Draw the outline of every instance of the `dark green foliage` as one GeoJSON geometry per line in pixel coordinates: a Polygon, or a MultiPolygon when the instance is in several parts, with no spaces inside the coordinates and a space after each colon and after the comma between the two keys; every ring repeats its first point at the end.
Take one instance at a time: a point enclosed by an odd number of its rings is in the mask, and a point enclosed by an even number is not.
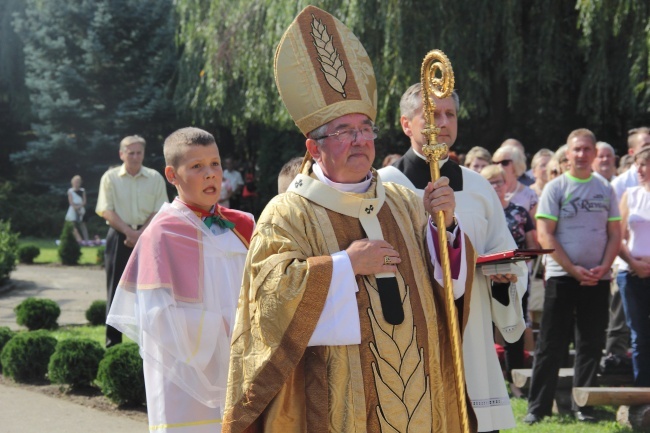
{"type": "Polygon", "coordinates": [[[13,233],[11,230],[11,225],[9,221],[4,221],[0,220],[0,284],[4,283],[5,280],[9,278],[10,273],[14,270],[18,247],[18,233],[13,233]]]}
{"type": "Polygon", "coordinates": [[[58,254],[62,264],[67,265],[77,265],[78,261],[81,256],[81,247],[75,238],[73,233],[74,227],[73,223],[66,221],[60,238],[60,242],[58,248],[58,254]]]}
{"type": "Polygon", "coordinates": [[[29,297],[14,308],[17,324],[25,326],[30,330],[47,329],[57,329],[57,320],[61,312],[60,308],[56,302],[48,299],[41,299],[29,297]]]}
{"type": "Polygon", "coordinates": [[[89,308],[85,311],[85,316],[91,325],[96,326],[105,324],[107,303],[105,300],[98,300],[93,302],[89,308]]]}
{"type": "Polygon", "coordinates": [[[48,375],[51,382],[56,383],[66,384],[72,387],[81,387],[91,385],[96,378],[99,364],[103,357],[105,350],[97,341],[85,338],[75,338],[60,341],[56,346],[55,352],[50,358],[48,369],[48,375]]]}
{"type": "Polygon", "coordinates": [[[54,353],[57,342],[55,338],[51,336],[44,330],[31,332],[19,333],[7,342],[0,355],[0,361],[2,365],[3,374],[14,379],[15,381],[24,383],[40,381],[44,380],[47,372],[50,356],[54,353]]]}
{"type": "MultiPolygon", "coordinates": [[[[0,182],[6,178],[10,178],[14,170],[10,163],[9,154],[23,150],[28,137],[29,124],[31,117],[28,92],[25,86],[25,74],[23,45],[18,36],[14,31],[12,24],[13,15],[17,13],[24,13],[25,5],[25,0],[0,0],[0,138],[0,182]]],[[[9,219],[1,213],[0,212],[0,219],[9,219]]]]}
{"type": "Polygon", "coordinates": [[[96,263],[102,267],[104,267],[105,263],[105,246],[101,245],[103,246],[98,247],[96,254],[96,263]]]}
{"type": "Polygon", "coordinates": [[[33,245],[23,245],[18,248],[18,253],[17,251],[19,262],[25,264],[33,264],[35,258],[40,254],[40,250],[37,246],[33,245]]]}
{"type": "Polygon", "coordinates": [[[103,359],[100,363],[97,377],[97,381],[104,395],[116,404],[120,405],[134,406],[143,404],[145,401],[145,391],[143,367],[137,344],[131,343],[122,343],[108,349],[103,359]]]}
{"type": "MultiPolygon", "coordinates": [[[[0,327],[0,355],[6,343],[16,334],[16,333],[11,330],[10,328],[6,327],[2,326],[4,327],[0,327]]],[[[2,365],[0,361],[0,374],[2,371],[2,365]]]]}
{"type": "Polygon", "coordinates": [[[13,337],[16,333],[9,328],[10,327],[3,326],[1,327],[0,328],[0,352],[1,352],[6,343],[13,337]]]}
{"type": "MultiPolygon", "coordinates": [[[[175,97],[179,109],[193,121],[206,125],[224,126],[232,131],[238,155],[254,161],[260,168],[274,163],[260,160],[295,145],[294,139],[288,136],[279,141],[254,140],[259,135],[270,136],[280,130],[297,131],[278,95],[273,76],[273,53],[284,31],[302,8],[312,3],[329,12],[346,24],[359,38],[372,60],[377,80],[379,139],[376,143],[378,163],[389,152],[403,153],[409,146],[399,124],[399,99],[407,87],[420,79],[420,67],[426,52],[435,48],[444,50],[453,65],[461,101],[460,132],[453,150],[463,152],[477,144],[494,151],[505,138],[519,138],[531,154],[543,147],[554,149],[564,143],[570,131],[578,127],[590,127],[599,138],[609,142],[622,154],[625,150],[626,129],[650,122],[650,86],[649,65],[650,41],[646,36],[650,5],[647,0],[562,2],[546,0],[507,2],[464,1],[460,2],[430,1],[424,8],[414,0],[341,2],[337,0],[282,2],[247,0],[235,2],[179,0],[175,3],[180,18],[179,39],[183,48],[175,97]]],[[[274,172],[259,173],[261,179],[271,179],[274,172]]]]}
{"type": "Polygon", "coordinates": [[[69,1],[64,0],[25,0],[24,11],[13,20],[13,26],[24,46],[25,80],[33,109],[32,136],[25,150],[12,154],[12,161],[26,168],[35,180],[53,183],[69,182],[70,174],[79,172],[86,180],[91,173],[102,172],[117,159],[118,144],[122,137],[136,133],[142,135],[151,143],[160,143],[173,123],[174,111],[169,95],[176,59],[174,9],[172,0],[149,2],[126,0],[69,1]],[[65,161],[65,164],[53,164],[52,160],[65,161]]]}
{"type": "Polygon", "coordinates": [[[4,199],[0,208],[0,219],[11,220],[13,230],[27,236],[38,237],[60,237],[60,228],[68,206],[65,192],[67,188],[61,192],[53,191],[50,184],[37,185],[26,181],[7,181],[0,185],[0,199],[4,199]]]}

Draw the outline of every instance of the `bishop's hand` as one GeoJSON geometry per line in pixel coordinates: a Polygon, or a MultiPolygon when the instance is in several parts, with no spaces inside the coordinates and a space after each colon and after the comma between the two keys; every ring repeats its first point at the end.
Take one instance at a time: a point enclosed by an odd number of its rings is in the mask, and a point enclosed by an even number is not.
{"type": "Polygon", "coordinates": [[[449,178],[442,176],[435,183],[429,182],[424,191],[423,202],[425,209],[433,218],[434,224],[436,220],[434,215],[443,210],[445,219],[445,226],[449,228],[453,223],[455,204],[454,190],[449,186],[449,178]]]}

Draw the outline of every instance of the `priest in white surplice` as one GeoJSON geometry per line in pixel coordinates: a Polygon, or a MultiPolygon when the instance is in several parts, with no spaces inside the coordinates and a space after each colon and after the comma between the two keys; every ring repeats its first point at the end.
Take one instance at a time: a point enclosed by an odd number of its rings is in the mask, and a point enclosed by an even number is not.
{"type": "MultiPolygon", "coordinates": [[[[525,329],[521,301],[526,289],[527,270],[524,265],[513,265],[512,274],[485,277],[479,268],[474,274],[469,320],[463,336],[464,363],[468,392],[478,420],[479,431],[486,432],[514,427],[515,423],[508,395],[494,346],[492,323],[498,328],[505,339],[510,342],[517,341],[525,329]]],[[[460,166],[447,158],[439,162],[441,174],[449,179],[456,198],[456,212],[461,225],[479,255],[515,249],[516,245],[508,229],[499,199],[490,184],[477,173],[460,166]]],[[[402,184],[420,194],[430,179],[430,170],[421,150],[427,139],[421,133],[424,126],[422,112],[421,85],[418,83],[410,87],[404,94],[400,103],[402,128],[411,141],[411,147],[406,154],[391,166],[379,170],[382,181],[402,184]]],[[[453,96],[440,100],[435,98],[436,108],[435,114],[436,124],[441,129],[438,140],[452,146],[456,140],[457,126],[458,96],[454,91],[453,96]]]]}

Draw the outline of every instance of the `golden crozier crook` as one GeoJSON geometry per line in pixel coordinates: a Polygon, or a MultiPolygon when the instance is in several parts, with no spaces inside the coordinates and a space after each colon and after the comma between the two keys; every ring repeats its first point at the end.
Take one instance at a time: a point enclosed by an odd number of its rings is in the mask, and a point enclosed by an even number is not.
{"type": "MultiPolygon", "coordinates": [[[[444,143],[438,143],[437,139],[440,129],[435,124],[435,117],[434,113],[436,106],[431,94],[437,98],[442,99],[451,96],[454,88],[454,76],[450,61],[441,50],[432,50],[425,56],[421,68],[421,76],[423,107],[425,126],[422,132],[428,142],[423,147],[423,152],[429,164],[432,182],[438,180],[440,176],[440,170],[438,161],[446,157],[448,152],[448,145],[444,143]]],[[[445,220],[443,210],[435,215],[438,232],[446,302],[445,306],[449,322],[448,324],[451,334],[453,366],[454,366],[456,390],[458,397],[459,410],[461,417],[461,428],[464,433],[469,433],[469,425],[465,387],[465,382],[461,349],[460,326],[454,300],[453,287],[450,266],[449,251],[442,246],[447,245],[447,237],[445,220]]]]}

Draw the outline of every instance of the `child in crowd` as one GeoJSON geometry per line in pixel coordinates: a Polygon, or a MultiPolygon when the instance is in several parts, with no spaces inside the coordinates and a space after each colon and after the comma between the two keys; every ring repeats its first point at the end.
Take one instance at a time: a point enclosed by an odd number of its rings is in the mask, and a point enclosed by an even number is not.
{"type": "Polygon", "coordinates": [[[163,206],[139,239],[120,282],[106,322],[138,343],[143,358],[150,432],[221,432],[221,418],[227,379],[231,336],[247,250],[254,227],[253,215],[221,207],[217,204],[222,183],[221,159],[214,136],[198,128],[183,128],[172,133],[164,142],[165,176],[177,189],[178,197],[171,203],[163,206]]]}
{"type": "Polygon", "coordinates": [[[64,220],[74,223],[74,230],[73,232],[76,240],[81,244],[85,245],[89,242],[88,232],[84,221],[85,213],[85,206],[87,201],[85,189],[81,187],[82,179],[80,175],[75,175],[71,180],[71,187],[67,192],[69,207],[64,220]]]}
{"type": "MultiPolygon", "coordinates": [[[[493,164],[495,165],[489,165],[482,169],[480,173],[484,178],[488,180],[495,190],[504,210],[507,224],[512,235],[516,243],[518,249],[539,249],[534,222],[526,209],[511,202],[506,199],[506,175],[501,165],[493,164]]],[[[511,373],[513,369],[524,368],[524,337],[523,333],[521,337],[517,342],[511,343],[506,342],[504,347],[505,353],[507,379],[512,383],[512,378],[511,373]]],[[[527,312],[527,303],[529,294],[527,290],[522,299],[522,308],[524,316],[524,320],[528,323],[527,312]]],[[[520,394],[519,390],[513,388],[514,394],[520,394]]]]}

